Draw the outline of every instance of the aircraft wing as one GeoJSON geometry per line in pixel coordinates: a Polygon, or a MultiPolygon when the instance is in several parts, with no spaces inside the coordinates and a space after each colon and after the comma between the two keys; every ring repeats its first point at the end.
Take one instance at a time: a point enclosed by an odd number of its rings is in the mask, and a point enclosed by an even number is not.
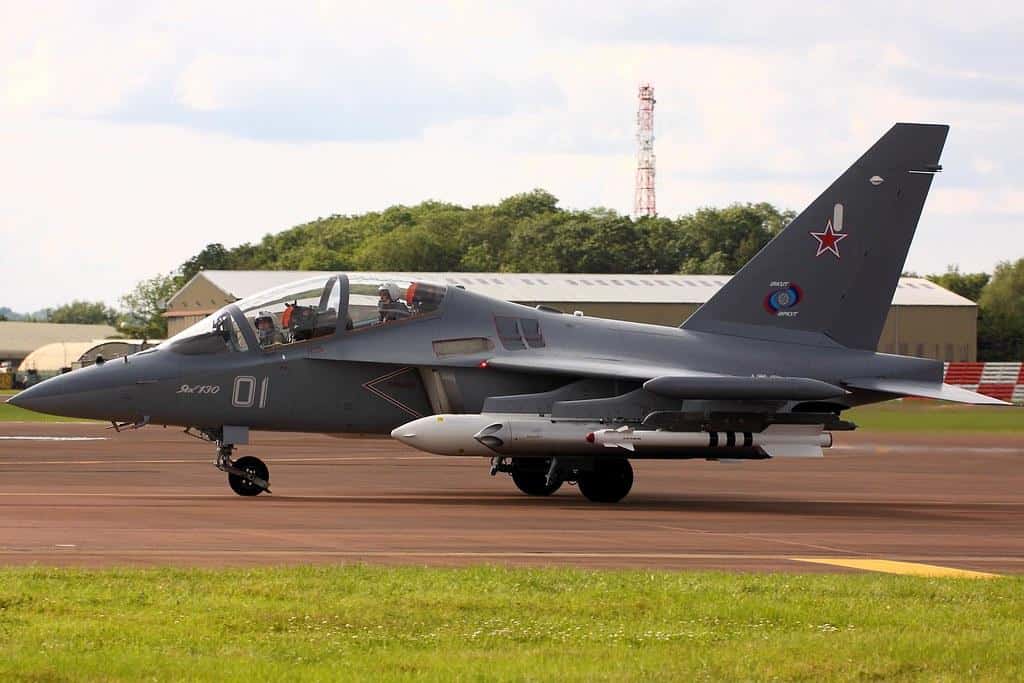
{"type": "Polygon", "coordinates": [[[844,381],[844,385],[855,388],[903,395],[971,404],[988,405],[1013,405],[1007,402],[953,385],[915,380],[880,378],[856,378],[844,381]]]}
{"type": "Polygon", "coordinates": [[[568,357],[547,357],[521,358],[502,357],[487,361],[488,367],[526,372],[560,373],[588,377],[599,377],[642,381],[644,389],[652,393],[676,399],[771,400],[823,400],[843,396],[850,393],[843,388],[815,379],[799,377],[755,376],[737,376],[703,372],[677,367],[654,365],[608,358],[568,357]]]}
{"type": "Polygon", "coordinates": [[[487,366],[491,368],[513,370],[519,372],[529,372],[573,375],[578,376],[626,379],[643,381],[665,375],[708,376],[717,376],[712,373],[704,373],[683,368],[621,359],[603,357],[538,355],[532,354],[528,357],[511,357],[503,356],[487,360],[487,366]]]}

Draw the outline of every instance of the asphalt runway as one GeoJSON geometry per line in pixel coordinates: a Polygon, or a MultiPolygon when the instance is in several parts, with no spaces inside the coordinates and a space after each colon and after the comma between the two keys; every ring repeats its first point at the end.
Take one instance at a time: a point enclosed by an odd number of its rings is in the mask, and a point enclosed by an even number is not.
{"type": "Polygon", "coordinates": [[[636,461],[633,493],[617,505],[593,505],[568,484],[550,498],[532,498],[519,493],[507,475],[489,476],[487,460],[429,456],[387,439],[338,439],[316,435],[258,433],[236,455],[258,455],[269,464],[274,494],[245,499],[234,495],[213,465],[214,447],[171,428],[150,427],[119,435],[99,425],[0,423],[0,564],[98,566],[233,566],[355,562],[444,565],[488,563],[598,567],[691,568],[754,571],[840,572],[887,559],[1000,574],[1024,572],[1024,443],[1019,435],[897,435],[868,432],[836,435],[836,446],[822,459],[723,464],[703,461],[636,461]]]}

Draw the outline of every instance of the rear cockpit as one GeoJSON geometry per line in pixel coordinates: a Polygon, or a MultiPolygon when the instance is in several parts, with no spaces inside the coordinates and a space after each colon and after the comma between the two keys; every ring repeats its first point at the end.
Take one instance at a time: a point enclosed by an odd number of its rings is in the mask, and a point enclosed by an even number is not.
{"type": "Polygon", "coordinates": [[[444,302],[446,290],[444,286],[426,282],[368,278],[364,275],[353,276],[339,275],[310,278],[267,290],[225,307],[170,339],[163,347],[187,355],[246,351],[255,348],[272,349],[310,340],[382,328],[438,313],[444,302]]]}

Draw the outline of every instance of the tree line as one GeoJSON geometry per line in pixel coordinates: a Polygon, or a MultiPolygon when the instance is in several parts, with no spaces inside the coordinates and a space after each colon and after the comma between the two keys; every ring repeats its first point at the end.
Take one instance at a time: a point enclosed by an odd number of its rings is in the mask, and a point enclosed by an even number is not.
{"type": "MultiPolygon", "coordinates": [[[[564,210],[553,195],[540,189],[511,196],[495,204],[467,207],[431,200],[415,206],[394,206],[379,212],[323,217],[230,249],[219,243],[210,244],[175,270],[142,282],[122,299],[119,311],[100,303],[77,301],[48,311],[49,320],[71,322],[108,322],[130,337],[162,338],[166,333],[166,321],[162,315],[164,302],[200,270],[268,269],[273,270],[379,270],[444,272],[544,272],[733,274],[795,217],[795,212],[764,203],[735,204],[720,208],[705,208],[673,218],[659,217],[632,218],[608,209],[564,210]]],[[[992,274],[959,272],[956,268],[928,278],[979,304],[979,359],[1024,359],[1024,259],[999,265],[992,274]]]]}

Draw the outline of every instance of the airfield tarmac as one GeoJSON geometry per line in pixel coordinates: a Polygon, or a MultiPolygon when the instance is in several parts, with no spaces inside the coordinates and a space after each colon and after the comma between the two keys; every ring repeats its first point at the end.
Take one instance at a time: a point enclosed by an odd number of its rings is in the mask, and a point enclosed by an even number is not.
{"type": "Polygon", "coordinates": [[[212,467],[214,447],[169,428],[151,427],[118,435],[98,424],[6,423],[0,426],[0,564],[83,566],[232,566],[354,562],[444,565],[488,563],[606,567],[719,569],[746,571],[858,571],[849,565],[877,568],[891,560],[994,573],[1024,573],[1024,446],[1019,435],[895,434],[865,432],[836,435],[836,444],[823,459],[722,464],[702,461],[634,461],[636,480],[631,495],[617,505],[593,505],[568,484],[550,498],[530,498],[518,492],[507,475],[489,476],[487,461],[427,455],[387,439],[338,439],[316,435],[257,433],[235,455],[258,455],[270,466],[273,494],[241,499],[229,490],[225,476],[212,467]]]}

